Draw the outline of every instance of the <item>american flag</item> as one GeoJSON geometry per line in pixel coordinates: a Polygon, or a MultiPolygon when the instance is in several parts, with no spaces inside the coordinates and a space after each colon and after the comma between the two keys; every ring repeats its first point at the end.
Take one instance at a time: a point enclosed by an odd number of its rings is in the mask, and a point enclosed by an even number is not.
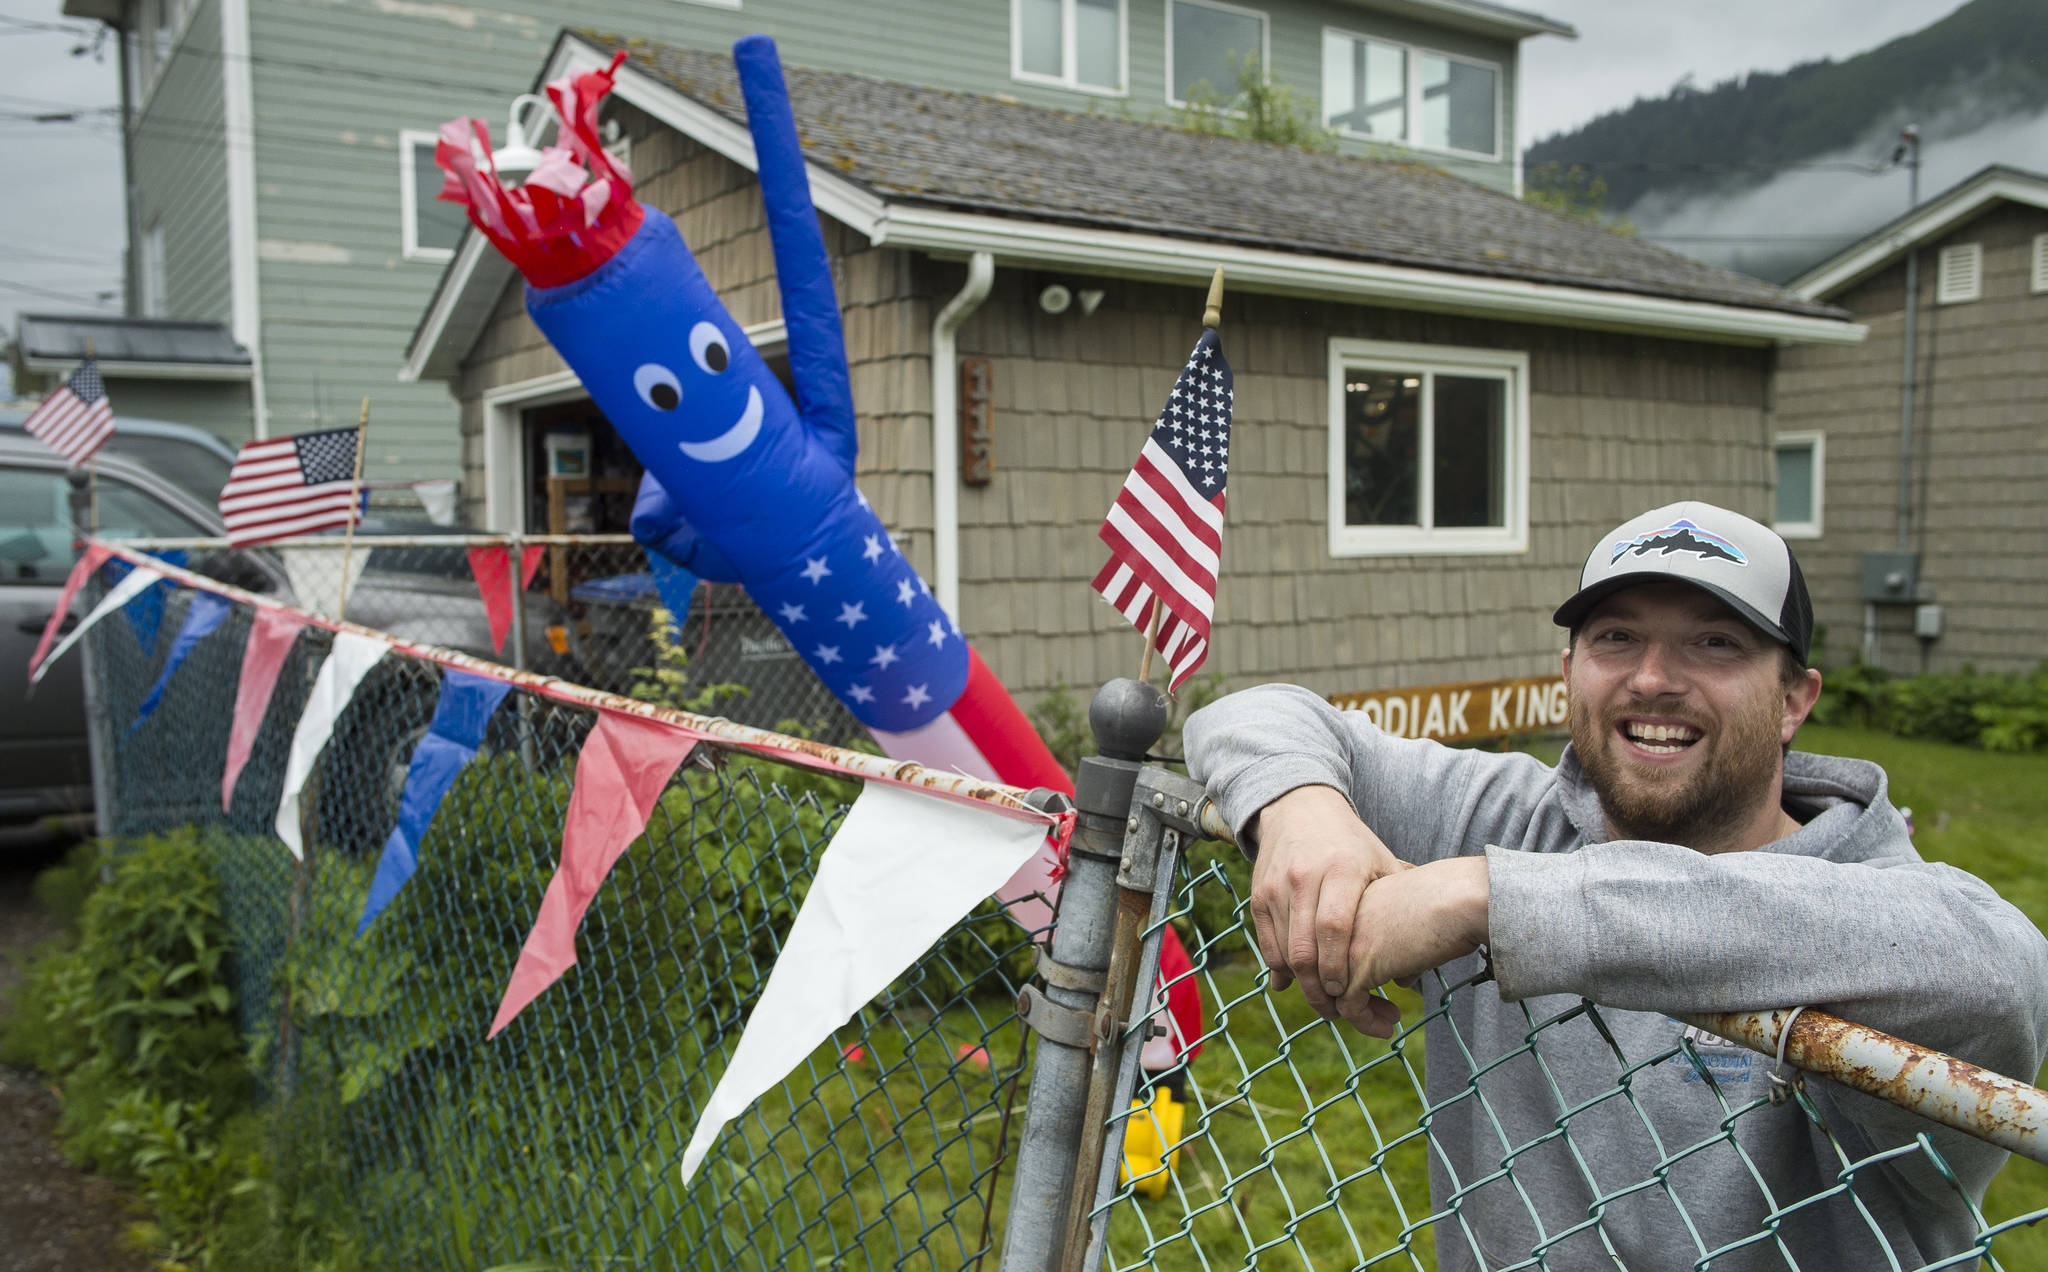
{"type": "Polygon", "coordinates": [[[1154,600],[1165,603],[1154,645],[1171,667],[1170,688],[1177,688],[1206,658],[1219,569],[1232,403],[1232,375],[1214,329],[1205,330],[1099,533],[1112,555],[1093,581],[1093,587],[1140,629],[1148,627],[1154,600]]]}
{"type": "Polygon", "coordinates": [[[347,525],[361,517],[355,469],[358,429],[348,427],[244,443],[217,502],[231,545],[240,547],[327,528],[347,525]]]}
{"type": "Polygon", "coordinates": [[[73,467],[82,466],[114,431],[113,413],[96,361],[88,357],[24,422],[25,430],[64,456],[73,467]]]}

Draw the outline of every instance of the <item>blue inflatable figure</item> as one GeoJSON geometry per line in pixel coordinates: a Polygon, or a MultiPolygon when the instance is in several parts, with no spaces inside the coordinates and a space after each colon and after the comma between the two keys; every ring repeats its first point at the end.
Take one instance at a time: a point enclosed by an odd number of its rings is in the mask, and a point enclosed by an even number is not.
{"type": "Polygon", "coordinates": [[[854,485],[855,423],[838,309],[774,43],[752,36],[734,50],[755,142],[781,290],[791,363],[804,402],[799,410],[724,307],[667,215],[632,200],[629,176],[603,148],[596,129],[597,108],[620,62],[547,89],[563,122],[563,141],[517,190],[506,190],[488,169],[489,142],[479,120],[445,125],[436,157],[450,176],[442,197],[467,204],[473,221],[526,276],[528,311],[647,469],[633,519],[635,538],[700,578],[742,584],[825,683],[871,728],[899,733],[926,726],[946,711],[967,685],[970,658],[965,642],[854,485]]]}

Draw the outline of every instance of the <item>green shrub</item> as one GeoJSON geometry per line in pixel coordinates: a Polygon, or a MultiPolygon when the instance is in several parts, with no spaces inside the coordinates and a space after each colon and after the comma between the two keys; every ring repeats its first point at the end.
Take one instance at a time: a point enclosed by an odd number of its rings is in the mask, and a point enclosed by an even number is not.
{"type": "Polygon", "coordinates": [[[1996,751],[2033,752],[2048,749],[2048,666],[2029,675],[1980,674],[1970,669],[1898,679],[1879,669],[1860,664],[1825,673],[1825,687],[1812,718],[1816,724],[1845,724],[1874,728],[1906,738],[1938,741],[1996,751]]]}

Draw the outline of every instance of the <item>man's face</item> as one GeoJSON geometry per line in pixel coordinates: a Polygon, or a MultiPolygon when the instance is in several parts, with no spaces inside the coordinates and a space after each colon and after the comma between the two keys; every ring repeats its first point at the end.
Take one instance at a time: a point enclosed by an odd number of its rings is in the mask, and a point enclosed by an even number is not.
{"type": "Polygon", "coordinates": [[[1788,686],[1783,680],[1780,647],[1711,595],[1681,583],[1657,582],[1626,589],[1609,597],[1589,614],[1565,659],[1572,744],[1603,806],[1611,831],[1619,837],[1685,844],[1707,851],[1756,845],[1744,839],[1749,830],[1777,812],[1783,752],[1819,693],[1814,672],[1788,686]]]}

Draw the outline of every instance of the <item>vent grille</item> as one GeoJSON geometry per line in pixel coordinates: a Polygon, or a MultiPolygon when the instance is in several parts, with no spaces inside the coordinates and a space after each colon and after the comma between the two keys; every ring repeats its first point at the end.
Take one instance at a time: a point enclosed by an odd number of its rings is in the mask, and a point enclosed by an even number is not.
{"type": "Polygon", "coordinates": [[[1943,247],[1939,254],[1937,290],[1937,303],[1944,304],[1973,302],[1981,299],[1982,279],[1982,245],[1977,242],[1943,247]]]}

